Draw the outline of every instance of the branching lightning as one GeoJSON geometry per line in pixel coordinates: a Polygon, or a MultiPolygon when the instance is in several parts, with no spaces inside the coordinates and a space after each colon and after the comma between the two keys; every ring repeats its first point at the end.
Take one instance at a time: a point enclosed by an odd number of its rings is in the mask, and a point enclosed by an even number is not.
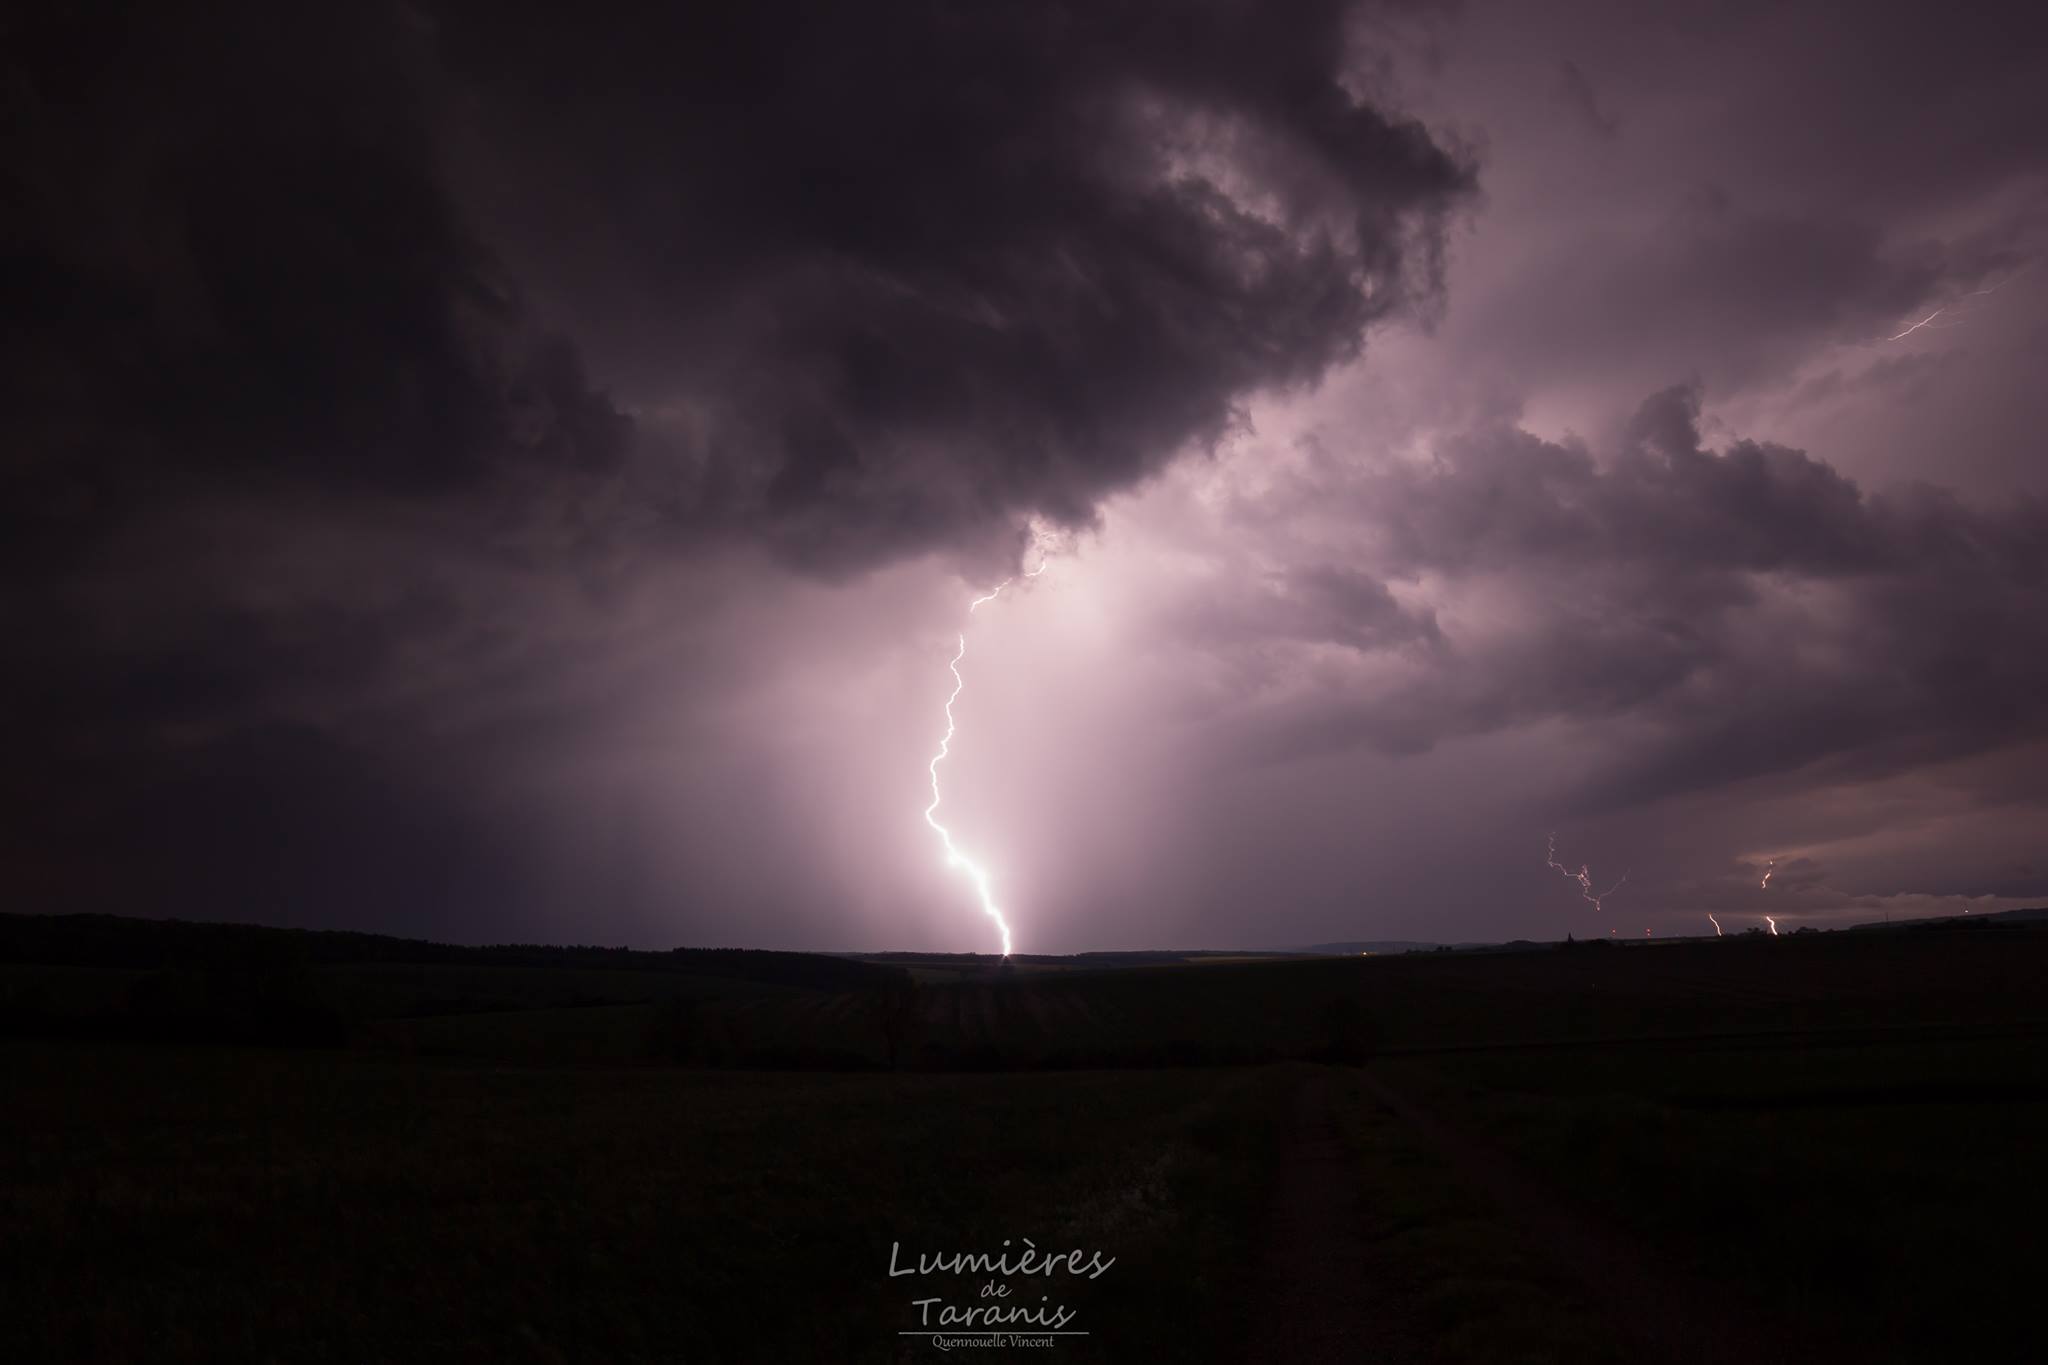
{"type": "MultiPolygon", "coordinates": [[[[964,629],[958,637],[958,649],[948,664],[956,685],[945,702],[946,731],[929,763],[932,800],[924,812],[925,822],[938,833],[945,851],[947,867],[964,871],[973,883],[983,912],[995,925],[1000,935],[1003,956],[1008,959],[1013,949],[1012,931],[995,900],[988,872],[956,846],[948,829],[935,818],[941,799],[938,766],[948,757],[956,729],[953,707],[964,688],[964,679],[959,666],[966,652],[966,637],[964,629]]],[[[1018,579],[1014,575],[970,603],[968,610],[970,614],[981,606],[994,601],[1018,579]]],[[[1048,561],[1042,559],[1037,568],[1020,576],[1025,579],[1036,578],[1045,571],[1048,561]]]]}
{"type": "Polygon", "coordinates": [[[1584,864],[1575,872],[1558,862],[1555,857],[1555,836],[1553,832],[1547,839],[1547,865],[1579,885],[1583,899],[1594,906],[1596,911],[1602,910],[1604,900],[1614,894],[1627,880],[1628,870],[1611,886],[1604,892],[1595,894],[1588,864],[1584,864]]]}

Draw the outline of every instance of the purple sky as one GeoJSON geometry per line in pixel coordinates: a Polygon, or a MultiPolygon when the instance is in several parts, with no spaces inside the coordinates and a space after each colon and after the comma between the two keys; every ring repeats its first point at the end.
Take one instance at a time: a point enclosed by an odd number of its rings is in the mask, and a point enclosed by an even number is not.
{"type": "Polygon", "coordinates": [[[920,815],[966,603],[1020,565],[1035,525],[1058,539],[1047,573],[973,615],[943,818],[992,875],[1023,951],[1692,933],[1762,922],[1831,924],[2048,901],[2048,514],[2041,457],[2048,404],[2048,97],[2039,11],[1781,4],[813,4],[653,8],[629,22],[544,5],[64,11],[9,44],[5,529],[10,905],[368,928],[452,939],[989,951],[995,938],[920,815]],[[1560,860],[1627,883],[1598,913],[1543,858],[1553,830],[1560,860]]]}

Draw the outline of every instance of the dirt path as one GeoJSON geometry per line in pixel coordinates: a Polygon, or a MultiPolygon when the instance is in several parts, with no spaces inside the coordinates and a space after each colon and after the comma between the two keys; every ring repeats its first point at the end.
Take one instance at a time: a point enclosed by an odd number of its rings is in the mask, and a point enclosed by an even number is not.
{"type": "Polygon", "coordinates": [[[1325,1074],[1307,1076],[1298,1091],[1294,1129],[1284,1145],[1260,1263],[1253,1285],[1249,1361],[1256,1365],[1324,1365],[1406,1365],[1426,1358],[1404,1308],[1373,1275],[1364,1234],[1355,1167],[1338,1134],[1333,1105],[1333,1081],[1325,1074]]]}

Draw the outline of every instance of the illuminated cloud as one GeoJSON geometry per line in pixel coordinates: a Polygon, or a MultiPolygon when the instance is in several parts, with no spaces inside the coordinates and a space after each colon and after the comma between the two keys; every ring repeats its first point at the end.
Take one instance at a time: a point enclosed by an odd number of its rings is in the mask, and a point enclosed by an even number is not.
{"type": "Polygon", "coordinates": [[[1853,44],[1821,4],[1341,5],[659,6],[597,24],[588,11],[450,3],[334,10],[65,8],[10,30],[7,279],[0,625],[9,639],[6,851],[25,904],[347,924],[468,938],[988,948],[918,811],[965,600],[1019,567],[1034,514],[1079,533],[1061,568],[973,641],[972,717],[944,767],[946,810],[1044,948],[1536,936],[1585,908],[1530,865],[1529,831],[1558,827],[1575,864],[1630,869],[1627,903],[1654,927],[1846,921],[2048,897],[2037,848],[2048,737],[2040,432],[2048,429],[2041,180],[2048,115],[2040,16],[1860,6],[1853,44]]]}

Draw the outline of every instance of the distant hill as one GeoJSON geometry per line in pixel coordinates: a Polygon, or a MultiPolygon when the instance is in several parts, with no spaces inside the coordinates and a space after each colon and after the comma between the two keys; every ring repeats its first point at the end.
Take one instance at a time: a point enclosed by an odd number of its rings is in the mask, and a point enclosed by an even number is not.
{"type": "Polygon", "coordinates": [[[749,949],[675,949],[664,952],[584,945],[513,944],[465,946],[351,931],[282,928],[252,924],[145,919],[99,914],[0,914],[0,964],[156,970],[234,964],[294,963],[308,967],[407,964],[455,966],[499,966],[673,972],[839,991],[870,989],[896,979],[891,970],[839,956],[749,949]]]}
{"type": "Polygon", "coordinates": [[[2048,922],[2048,907],[2031,907],[1990,913],[1869,922],[1849,926],[1852,931],[1904,931],[1998,925],[2030,925],[2048,922]]]}
{"type": "Polygon", "coordinates": [[[1433,942],[1397,940],[1375,940],[1323,943],[1286,951],[1317,955],[1340,956],[1355,956],[1363,953],[1378,954],[1396,954],[1412,951],[1431,951],[1443,945],[1433,942]]]}

